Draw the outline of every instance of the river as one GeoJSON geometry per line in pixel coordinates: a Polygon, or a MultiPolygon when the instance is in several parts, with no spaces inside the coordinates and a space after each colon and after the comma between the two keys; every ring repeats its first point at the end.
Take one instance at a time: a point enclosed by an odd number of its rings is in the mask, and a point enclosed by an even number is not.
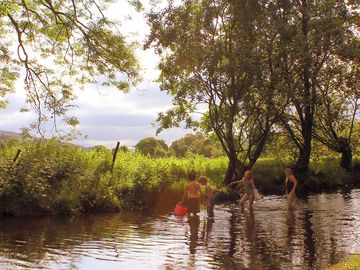
{"type": "Polygon", "coordinates": [[[215,217],[209,220],[203,211],[198,218],[176,217],[170,212],[163,214],[126,213],[92,214],[71,218],[48,217],[40,218],[9,218],[0,220],[0,269],[82,269],[86,270],[99,269],[237,269],[271,270],[278,269],[324,269],[351,254],[360,252],[360,189],[356,189],[329,194],[320,194],[309,196],[305,199],[297,199],[294,210],[288,211],[285,196],[266,196],[262,200],[255,202],[253,211],[241,210],[237,202],[215,206],[215,217]]]}

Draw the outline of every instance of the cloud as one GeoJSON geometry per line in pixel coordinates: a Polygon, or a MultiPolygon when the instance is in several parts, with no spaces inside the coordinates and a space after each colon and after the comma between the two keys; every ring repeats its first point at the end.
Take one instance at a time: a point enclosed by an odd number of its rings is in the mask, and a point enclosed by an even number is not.
{"type": "MultiPolygon", "coordinates": [[[[94,86],[90,86],[82,91],[76,91],[77,98],[75,101],[76,107],[72,109],[71,114],[77,117],[80,121],[79,129],[82,134],[87,136],[87,138],[80,137],[74,142],[87,146],[91,146],[101,144],[112,148],[119,140],[122,145],[133,146],[140,140],[146,137],[156,137],[156,128],[151,124],[155,122],[158,112],[165,111],[171,107],[171,97],[165,93],[160,91],[158,84],[150,82],[146,82],[139,85],[130,92],[126,94],[121,92],[114,88],[104,88],[98,89],[94,86]]],[[[37,118],[34,112],[22,113],[19,111],[25,104],[26,97],[23,90],[8,95],[9,103],[8,108],[0,112],[0,129],[5,130],[19,132],[21,128],[27,126],[37,118]]],[[[180,128],[167,130],[161,133],[157,138],[165,140],[167,144],[189,132],[180,128]]]]}
{"type": "MultiPolygon", "coordinates": [[[[122,145],[133,146],[140,140],[146,137],[155,137],[157,128],[152,125],[155,121],[159,112],[167,110],[171,105],[171,98],[160,90],[157,84],[147,84],[138,86],[138,88],[127,94],[122,93],[114,89],[103,89],[99,92],[89,89],[81,93],[77,103],[79,107],[74,112],[81,122],[79,128],[82,134],[88,137],[85,139],[78,139],[77,142],[83,145],[88,146],[99,144],[109,147],[113,147],[119,140],[122,145]]],[[[189,132],[188,130],[178,129],[174,128],[161,133],[157,138],[165,140],[167,144],[189,132]]]]}
{"type": "MultiPolygon", "coordinates": [[[[91,146],[100,144],[109,147],[114,147],[117,141],[121,141],[121,145],[126,145],[130,147],[134,146],[137,142],[146,137],[155,137],[158,139],[162,139],[169,145],[173,141],[189,132],[183,129],[173,129],[167,130],[156,136],[156,128],[152,127],[150,123],[145,118],[143,122],[139,122],[135,125],[131,123],[134,118],[129,116],[123,123],[115,123],[112,125],[105,126],[103,125],[91,125],[81,124],[80,128],[83,134],[87,136],[86,138],[76,140],[76,142],[82,145],[87,146],[91,146]]],[[[137,115],[135,118],[140,119],[137,115]]]]}
{"type": "Polygon", "coordinates": [[[26,105],[26,98],[24,90],[20,86],[19,91],[14,93],[10,93],[5,97],[9,102],[6,108],[0,110],[0,129],[3,130],[10,131],[19,132],[21,128],[27,126],[34,121],[35,117],[35,112],[20,112],[20,109],[26,105]]]}

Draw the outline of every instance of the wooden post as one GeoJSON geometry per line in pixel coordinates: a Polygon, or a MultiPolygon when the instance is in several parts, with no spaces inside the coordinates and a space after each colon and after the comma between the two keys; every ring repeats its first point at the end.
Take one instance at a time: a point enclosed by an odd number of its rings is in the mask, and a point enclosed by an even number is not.
{"type": "Polygon", "coordinates": [[[115,162],[116,160],[117,153],[119,148],[120,142],[117,142],[117,144],[114,151],[113,156],[111,168],[111,172],[113,171],[115,162]]]}
{"type": "Polygon", "coordinates": [[[13,160],[13,162],[14,164],[17,160],[21,152],[21,151],[22,150],[18,149],[16,154],[13,160]]]}

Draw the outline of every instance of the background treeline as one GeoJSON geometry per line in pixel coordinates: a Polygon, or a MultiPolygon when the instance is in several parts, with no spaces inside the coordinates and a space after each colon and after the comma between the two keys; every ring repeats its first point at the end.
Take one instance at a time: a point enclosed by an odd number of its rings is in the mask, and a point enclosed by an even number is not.
{"type": "MultiPolygon", "coordinates": [[[[77,214],[92,211],[112,211],[124,209],[137,209],[170,210],[181,197],[187,174],[190,170],[194,170],[198,176],[203,175],[207,176],[214,189],[222,189],[228,163],[227,156],[210,158],[188,152],[186,157],[167,156],[154,158],[148,154],[143,154],[139,149],[136,153],[120,147],[113,170],[112,166],[113,150],[98,146],[89,151],[77,146],[62,143],[56,140],[43,141],[21,140],[13,139],[0,144],[0,215],[9,215],[77,214]],[[13,162],[18,150],[22,150],[20,156],[13,162]]],[[[277,155],[270,155],[259,159],[253,170],[257,185],[264,194],[274,193],[283,194],[283,168],[292,163],[291,156],[282,156],[280,160],[277,155]]],[[[326,189],[351,182],[351,176],[337,165],[339,161],[338,157],[329,155],[320,157],[311,164],[315,179],[302,188],[316,190],[326,189]]],[[[236,192],[224,190],[223,197],[231,197],[236,196],[236,192]]]]}

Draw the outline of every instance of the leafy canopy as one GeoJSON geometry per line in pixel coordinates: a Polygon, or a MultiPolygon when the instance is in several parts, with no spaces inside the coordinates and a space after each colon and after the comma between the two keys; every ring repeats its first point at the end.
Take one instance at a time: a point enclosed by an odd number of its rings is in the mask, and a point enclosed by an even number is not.
{"type": "MultiPolygon", "coordinates": [[[[0,97],[4,96],[10,91],[14,91],[14,82],[22,75],[24,79],[28,102],[38,115],[37,124],[32,126],[42,134],[42,123],[53,120],[56,128],[56,118],[63,118],[67,124],[75,125],[79,122],[73,117],[66,116],[74,97],[74,89],[87,84],[94,83],[108,86],[112,85],[123,91],[128,91],[131,85],[139,81],[138,70],[138,63],[134,54],[134,44],[128,44],[118,29],[118,24],[108,19],[104,12],[112,1],[106,0],[90,0],[84,1],[62,0],[1,0],[0,8],[0,97]]],[[[6,101],[2,100],[0,106],[4,106],[6,101]]]]}
{"type": "Polygon", "coordinates": [[[181,121],[185,121],[188,126],[198,126],[192,115],[202,109],[202,120],[201,127],[205,127],[206,131],[215,133],[230,160],[233,171],[247,163],[253,164],[260,155],[270,129],[281,113],[286,103],[287,98],[283,98],[285,87],[278,73],[279,69],[276,65],[276,39],[277,34],[267,15],[269,7],[265,1],[226,1],[198,0],[196,1],[181,1],[177,2],[169,1],[167,7],[148,13],[148,21],[152,28],[146,46],[153,46],[162,59],[159,68],[161,72],[159,80],[161,84],[161,89],[172,95],[174,107],[168,111],[159,115],[158,121],[160,125],[160,129],[178,126],[181,121]]]}

